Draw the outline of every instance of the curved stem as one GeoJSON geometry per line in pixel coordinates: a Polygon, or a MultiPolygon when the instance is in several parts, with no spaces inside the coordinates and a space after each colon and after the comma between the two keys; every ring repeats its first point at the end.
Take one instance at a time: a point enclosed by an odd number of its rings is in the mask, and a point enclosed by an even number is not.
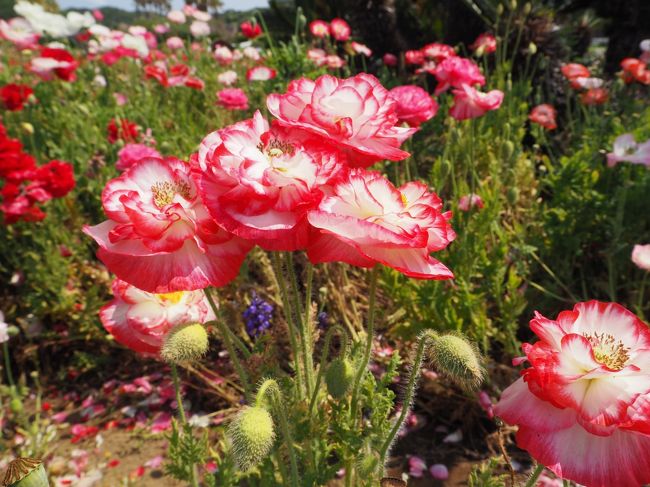
{"type": "MultiPolygon", "coordinates": [[[[245,395],[247,399],[251,397],[252,390],[249,381],[248,376],[239,358],[231,340],[231,336],[229,331],[223,320],[217,319],[216,324],[221,334],[225,346],[242,383],[245,395]]],[[[210,288],[205,288],[204,293],[216,317],[218,314],[218,309],[212,295],[210,288]]]]}
{"type": "MultiPolygon", "coordinates": [[[[184,435],[186,433],[187,419],[182,400],[182,396],[178,372],[176,364],[170,363],[171,372],[175,393],[179,417],[184,435]]],[[[197,473],[195,464],[193,462],[189,464],[190,485],[193,487],[198,487],[197,473]]]]}
{"type": "Polygon", "coordinates": [[[348,336],[344,328],[339,325],[335,325],[328,330],[325,336],[324,341],[318,373],[316,379],[314,390],[313,390],[309,405],[309,417],[311,417],[313,413],[313,408],[317,398],[325,367],[325,364],[328,358],[330,345],[334,333],[338,332],[341,337],[341,349],[343,354],[347,354],[348,348],[348,336]]]}
{"type": "Polygon", "coordinates": [[[414,361],[412,365],[410,374],[404,397],[402,403],[402,407],[400,415],[383,444],[380,451],[380,460],[383,465],[385,462],[385,458],[395,438],[402,426],[407,416],[411,406],[419,378],[421,373],[421,369],[425,351],[430,341],[436,338],[435,333],[428,331],[421,333],[418,339],[418,345],[414,361]]]}
{"type": "Polygon", "coordinates": [[[277,382],[272,379],[267,379],[260,387],[256,395],[255,403],[257,407],[263,407],[264,398],[268,395],[271,400],[272,408],[278,418],[289,456],[291,471],[291,485],[294,487],[300,487],[299,482],[299,478],[296,455],[293,446],[293,441],[286,415],[285,405],[283,401],[282,392],[277,382]]]}
{"type": "Polygon", "coordinates": [[[300,355],[300,348],[296,336],[296,327],[292,317],[291,309],[285,280],[282,274],[282,266],[279,253],[275,252],[272,255],[273,270],[277,281],[283,306],[283,310],[289,334],[290,343],[292,348],[295,374],[296,374],[296,388],[300,395],[302,392],[302,373],[299,359],[300,355]]]}
{"type": "Polygon", "coordinates": [[[525,487],[533,487],[535,486],[537,481],[544,469],[545,468],[543,464],[537,464],[537,465],[531,476],[530,476],[525,485],[525,487]]]}
{"type": "Polygon", "coordinates": [[[368,324],[366,332],[367,334],[363,358],[357,369],[353,385],[351,408],[351,416],[354,421],[356,413],[360,384],[369,363],[372,349],[374,326],[374,321],[376,297],[376,291],[379,272],[379,265],[375,265],[371,272],[370,282],[369,297],[368,324]]]}

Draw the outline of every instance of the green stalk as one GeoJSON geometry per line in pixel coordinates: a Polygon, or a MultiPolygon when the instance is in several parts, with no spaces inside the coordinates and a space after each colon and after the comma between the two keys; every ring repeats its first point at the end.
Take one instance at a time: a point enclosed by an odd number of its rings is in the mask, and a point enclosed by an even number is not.
{"type": "Polygon", "coordinates": [[[289,333],[290,342],[293,354],[294,366],[296,377],[296,390],[302,395],[302,372],[299,358],[301,354],[296,335],[296,326],[293,320],[286,282],[282,274],[282,266],[279,253],[275,252],[272,255],[273,269],[279,289],[283,306],[283,310],[289,333]]]}
{"type": "Polygon", "coordinates": [[[303,312],[300,301],[300,296],[298,288],[298,283],[293,260],[292,254],[288,252],[285,254],[286,258],[287,269],[290,277],[291,289],[291,299],[294,310],[294,315],[296,319],[301,341],[302,356],[304,367],[305,384],[306,392],[306,396],[309,397],[313,386],[313,356],[311,348],[312,336],[311,328],[308,320],[303,319],[303,312]]]}
{"type": "Polygon", "coordinates": [[[344,329],[339,325],[335,325],[327,331],[324,339],[323,350],[322,350],[320,363],[315,385],[309,405],[309,416],[311,417],[313,413],[313,409],[315,404],[325,367],[329,354],[329,349],[333,335],[338,332],[340,334],[342,342],[341,347],[342,353],[347,353],[348,347],[348,336],[344,329]]]}
{"type": "Polygon", "coordinates": [[[258,407],[263,407],[264,398],[267,394],[271,399],[271,403],[273,410],[278,418],[287,449],[290,461],[291,473],[291,483],[292,487],[300,487],[298,469],[296,456],[293,445],[293,441],[286,415],[286,406],[283,401],[282,392],[277,382],[272,379],[267,379],[260,387],[256,395],[255,404],[258,407]]]}
{"type": "MultiPolygon", "coordinates": [[[[242,383],[245,395],[247,399],[251,397],[252,391],[247,374],[239,358],[231,340],[231,336],[224,321],[219,318],[216,323],[222,337],[225,346],[242,383]]],[[[216,317],[219,312],[211,292],[210,288],[205,288],[204,293],[216,317]]]]}
{"type": "MultiPolygon", "coordinates": [[[[170,362],[171,371],[175,393],[179,417],[180,422],[183,428],[183,434],[185,434],[185,427],[187,424],[187,419],[183,404],[179,378],[176,364],[170,362]]],[[[190,485],[193,487],[199,487],[197,476],[196,467],[194,463],[189,464],[190,480],[190,485]]]]}
{"type": "Polygon", "coordinates": [[[363,359],[359,364],[354,380],[353,387],[351,407],[351,417],[354,421],[356,414],[360,386],[363,376],[367,369],[371,354],[373,338],[376,295],[376,291],[379,272],[379,265],[375,265],[371,272],[370,279],[368,322],[367,333],[363,359]]]}
{"type": "Polygon", "coordinates": [[[537,481],[544,469],[545,468],[543,464],[537,464],[537,465],[531,476],[529,478],[525,485],[525,487],[533,487],[535,486],[537,481]]]}
{"type": "Polygon", "coordinates": [[[422,363],[424,358],[424,354],[429,343],[436,338],[435,333],[428,331],[421,333],[418,339],[418,346],[414,361],[411,368],[410,375],[402,403],[402,407],[400,415],[383,444],[380,450],[380,460],[382,464],[385,464],[387,454],[396,436],[400,430],[407,416],[410,409],[421,372],[422,363]]]}

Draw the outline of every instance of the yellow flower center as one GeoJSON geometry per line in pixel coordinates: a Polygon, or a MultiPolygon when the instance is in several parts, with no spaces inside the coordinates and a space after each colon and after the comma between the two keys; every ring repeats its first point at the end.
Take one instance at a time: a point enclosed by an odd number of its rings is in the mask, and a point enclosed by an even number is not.
{"type": "Polygon", "coordinates": [[[401,199],[402,201],[404,206],[407,206],[408,204],[408,200],[406,196],[402,193],[401,194],[401,199]]]}
{"type": "Polygon", "coordinates": [[[190,187],[189,183],[182,181],[165,181],[155,183],[151,188],[153,195],[154,204],[160,209],[173,202],[176,193],[185,199],[190,199],[190,187]]]}
{"type": "Polygon", "coordinates": [[[617,340],[611,335],[603,333],[584,334],[586,339],[590,342],[596,361],[604,365],[613,370],[620,370],[624,368],[630,357],[629,353],[630,349],[623,344],[620,340],[617,340]]]}
{"type": "Polygon", "coordinates": [[[157,294],[157,297],[163,301],[168,302],[174,304],[176,304],[180,302],[184,295],[184,291],[176,291],[178,292],[174,292],[162,294],[157,294]]]}

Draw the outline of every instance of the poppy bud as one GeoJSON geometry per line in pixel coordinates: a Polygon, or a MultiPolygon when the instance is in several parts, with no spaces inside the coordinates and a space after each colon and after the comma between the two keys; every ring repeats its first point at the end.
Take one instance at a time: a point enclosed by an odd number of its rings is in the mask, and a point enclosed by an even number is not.
{"type": "Polygon", "coordinates": [[[475,389],[482,383],[484,376],[484,370],[481,363],[478,351],[463,337],[449,334],[441,336],[435,339],[430,348],[431,359],[439,371],[447,375],[461,386],[467,389],[475,389]]]}
{"type": "Polygon", "coordinates": [[[261,407],[245,407],[235,418],[228,428],[228,435],[232,443],[233,451],[233,456],[238,467],[242,471],[247,471],[259,464],[268,456],[274,442],[275,434],[273,419],[268,411],[261,407]]]}
{"type": "Polygon", "coordinates": [[[346,395],[350,388],[354,379],[354,368],[351,362],[346,358],[340,358],[340,357],[333,360],[329,366],[325,376],[325,380],[328,392],[334,399],[339,400],[341,399],[346,395]]]}
{"type": "Polygon", "coordinates": [[[3,486],[12,487],[49,487],[49,483],[43,462],[40,460],[29,458],[18,458],[9,463],[2,484],[3,486]]]}
{"type": "Polygon", "coordinates": [[[208,336],[204,327],[199,323],[176,326],[166,337],[160,353],[162,358],[168,362],[178,364],[178,363],[194,361],[204,355],[208,349],[208,336]]]}

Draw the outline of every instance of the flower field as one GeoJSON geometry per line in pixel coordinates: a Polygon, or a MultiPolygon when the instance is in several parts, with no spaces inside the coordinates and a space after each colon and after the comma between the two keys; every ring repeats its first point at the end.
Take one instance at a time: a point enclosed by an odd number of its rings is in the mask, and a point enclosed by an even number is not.
{"type": "Polygon", "coordinates": [[[0,482],[11,487],[81,486],[333,486],[546,486],[639,487],[650,483],[650,42],[641,1],[620,12],[554,5],[562,2],[458,1],[467,24],[436,20],[444,2],[368,2],[367,10],[308,2],[270,2],[270,8],[237,14],[210,12],[205,5],[155,9],[115,19],[115,9],[68,11],[19,0],[0,24],[0,482]],[[371,27],[376,13],[386,30],[378,37],[371,27]],[[616,28],[616,16],[629,15],[623,36],[616,28]]]}

